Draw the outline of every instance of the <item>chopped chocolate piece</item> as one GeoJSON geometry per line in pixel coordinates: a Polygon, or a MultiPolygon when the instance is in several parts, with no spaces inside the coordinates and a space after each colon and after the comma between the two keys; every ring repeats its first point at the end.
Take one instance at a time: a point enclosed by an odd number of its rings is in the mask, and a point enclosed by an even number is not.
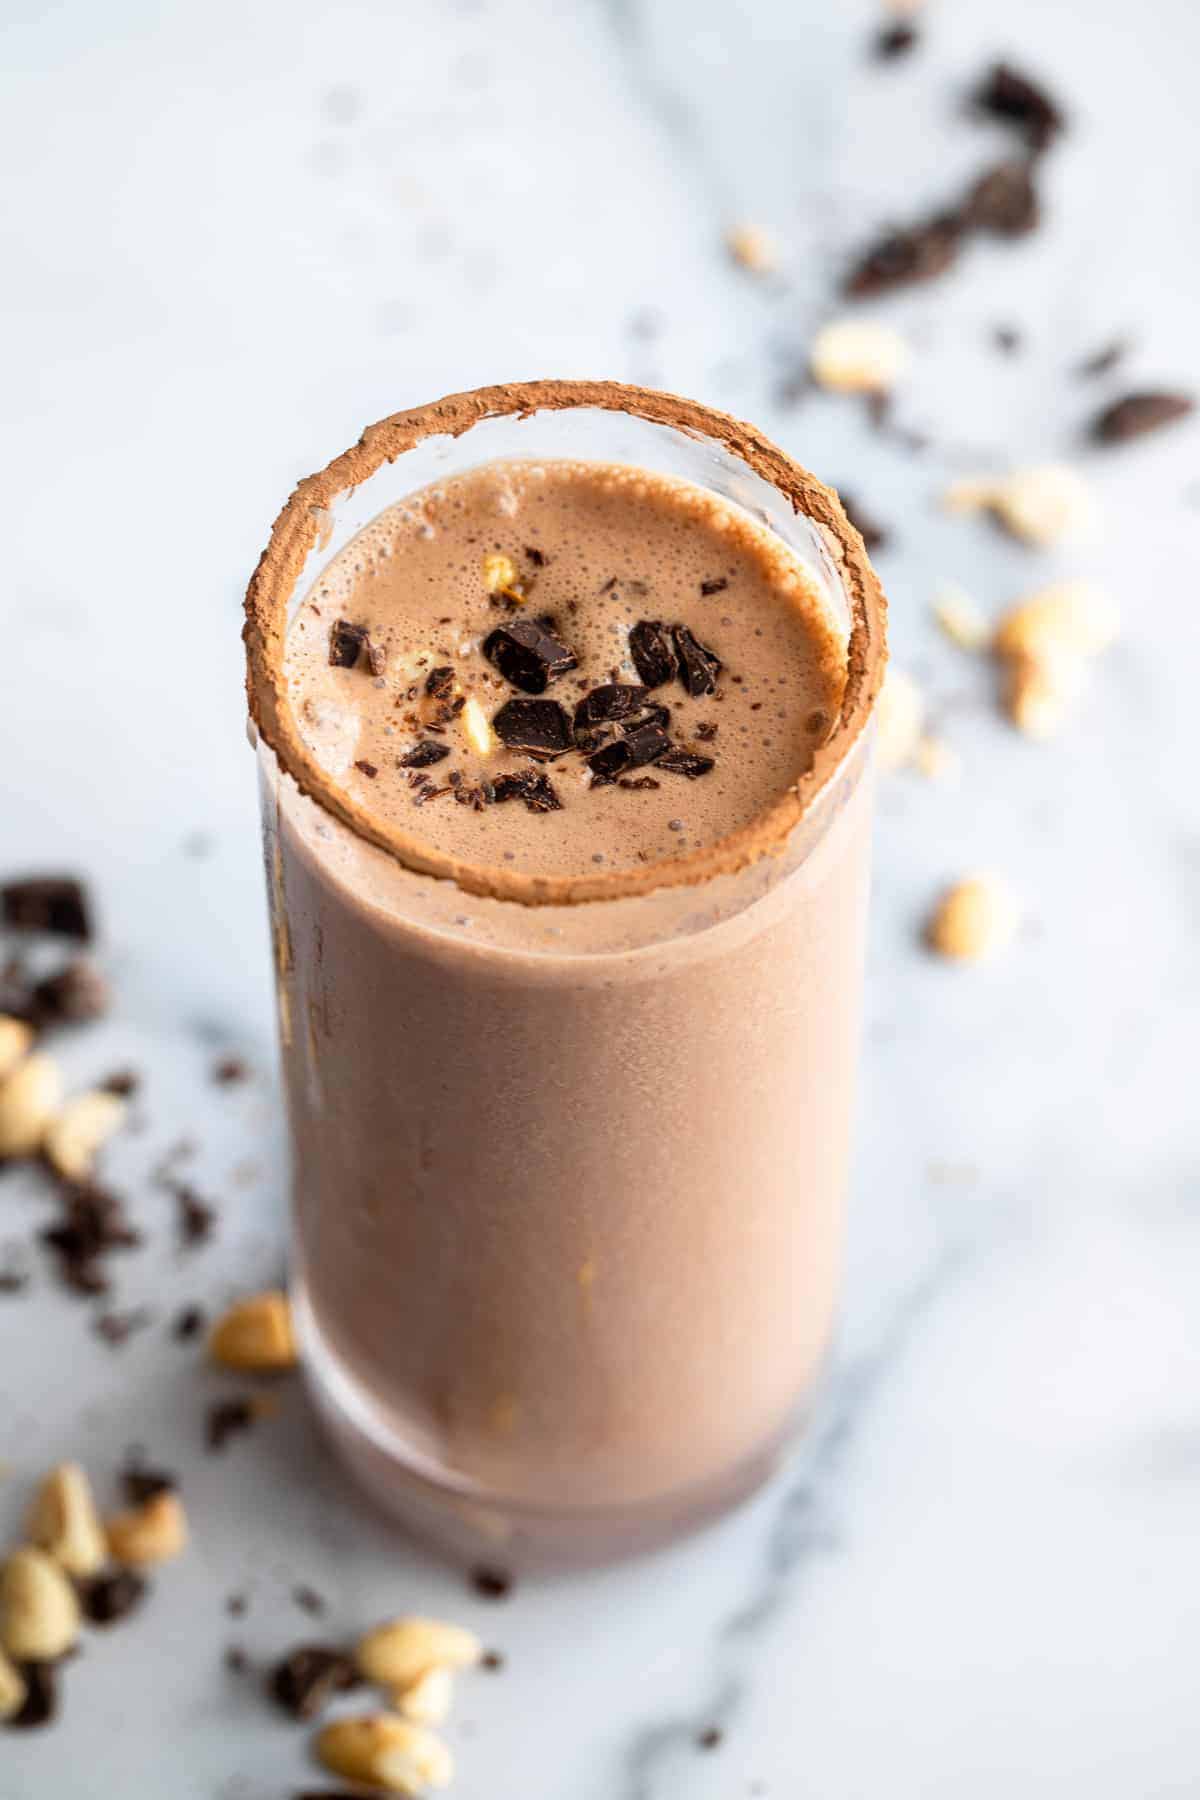
{"type": "Polygon", "coordinates": [[[711,1750],[716,1748],[722,1743],[724,1734],[720,1728],[715,1726],[711,1726],[701,1731],[697,1737],[697,1746],[703,1750],[711,1750]]]}
{"type": "Polygon", "coordinates": [[[43,876],[14,881],[0,887],[0,912],[5,926],[13,930],[45,933],[88,941],[92,934],[89,899],[85,887],[77,878],[64,876],[43,876]]]}
{"type": "Polygon", "coordinates": [[[899,22],[879,29],[873,40],[873,55],[877,60],[886,61],[894,60],[910,52],[920,41],[916,27],[910,23],[899,22]]]}
{"type": "Polygon", "coordinates": [[[1092,354],[1077,365],[1074,372],[1079,378],[1093,378],[1109,373],[1121,362],[1128,352],[1130,346],[1126,340],[1117,339],[1092,354]]]}
{"type": "Polygon", "coordinates": [[[532,619],[515,619],[492,631],[482,644],[483,653],[511,684],[530,694],[542,694],[550,682],[578,665],[575,654],[540,623],[532,619]]]}
{"type": "Polygon", "coordinates": [[[658,790],[662,784],[655,778],[648,776],[629,778],[623,777],[618,779],[616,785],[621,789],[633,791],[643,791],[658,790]]]}
{"type": "Polygon", "coordinates": [[[698,641],[686,626],[676,624],[672,633],[676,652],[679,660],[679,677],[686,691],[694,698],[714,693],[723,666],[716,654],[698,641]]]}
{"type": "Polygon", "coordinates": [[[494,1650],[487,1650],[480,1659],[480,1667],[489,1672],[498,1672],[505,1667],[505,1658],[501,1652],[494,1650]]]}
{"type": "Polygon", "coordinates": [[[137,1307],[119,1311],[111,1311],[100,1314],[94,1319],[92,1328],[95,1335],[114,1348],[122,1347],[135,1333],[146,1328],[152,1321],[153,1314],[146,1307],[137,1307]]]}
{"type": "Polygon", "coordinates": [[[696,779],[710,772],[714,765],[714,759],[687,750],[681,747],[675,746],[658,758],[655,766],[661,770],[679,774],[691,779],[696,779]]]}
{"type": "Polygon", "coordinates": [[[1191,413],[1195,403],[1191,397],[1178,392],[1162,391],[1145,391],[1128,395],[1104,409],[1093,421],[1090,434],[1095,441],[1102,443],[1124,442],[1154,431],[1191,413]]]}
{"type": "Polygon", "coordinates": [[[840,490],[840,495],[843,507],[850,522],[859,532],[863,539],[865,547],[870,551],[883,548],[889,541],[891,535],[889,529],[876,520],[860,506],[856,498],[840,490]]]}
{"type": "Polygon", "coordinates": [[[1006,355],[1015,354],[1022,346],[1023,340],[1021,332],[1015,327],[1004,325],[996,325],[992,331],[992,341],[996,348],[1006,355]]]}
{"type": "Polygon", "coordinates": [[[131,1454],[130,1462],[120,1473],[119,1478],[123,1494],[130,1506],[138,1507],[166,1492],[175,1492],[178,1488],[178,1479],[171,1471],[144,1466],[137,1457],[131,1454]]]}
{"type": "Polygon", "coordinates": [[[498,1600],[506,1598],[510,1595],[514,1584],[512,1575],[507,1571],[488,1565],[480,1565],[473,1570],[470,1578],[472,1587],[476,1594],[483,1598],[498,1600]]]}
{"type": "Polygon", "coordinates": [[[638,726],[594,752],[587,760],[593,777],[593,785],[600,785],[613,780],[619,774],[657,761],[669,748],[669,740],[660,726],[652,722],[638,726]]]}
{"type": "Polygon", "coordinates": [[[398,760],[398,767],[417,769],[430,766],[448,757],[451,753],[449,746],[426,739],[420,742],[398,760]]]}
{"type": "Polygon", "coordinates": [[[189,1305],[178,1313],[172,1325],[172,1337],[179,1342],[185,1342],[193,1340],[202,1332],[206,1323],[205,1311],[197,1305],[189,1305]]]}
{"type": "Polygon", "coordinates": [[[248,1065],[240,1056],[228,1055],[219,1059],[214,1065],[212,1071],[212,1079],[219,1085],[236,1085],[248,1079],[250,1071],[248,1065]]]}
{"type": "Polygon", "coordinates": [[[865,298],[939,276],[952,266],[958,256],[962,235],[962,224],[957,214],[948,211],[912,226],[888,232],[867,250],[853,266],[843,281],[843,292],[850,298],[865,298]]]}
{"type": "Polygon", "coordinates": [[[519,798],[532,813],[543,813],[561,809],[562,803],[549,777],[543,772],[530,769],[499,776],[493,785],[493,798],[496,804],[519,798]]]}
{"type": "Polygon", "coordinates": [[[699,740],[708,742],[717,738],[719,727],[714,721],[702,721],[696,725],[695,734],[699,740]]]}
{"type": "Polygon", "coordinates": [[[493,717],[492,726],[502,743],[510,749],[525,752],[540,759],[554,759],[572,748],[574,739],[570,720],[565,710],[556,700],[511,699],[493,717]]]}
{"type": "Polygon", "coordinates": [[[23,1662],[18,1666],[27,1691],[21,1708],[7,1721],[9,1728],[22,1729],[38,1728],[53,1722],[58,1712],[57,1667],[53,1662],[23,1662]]]}
{"type": "Polygon", "coordinates": [[[965,200],[961,216],[965,226],[1006,236],[1023,235],[1035,229],[1040,220],[1040,205],[1034,178],[1033,163],[1027,160],[1009,160],[999,164],[982,175],[970,189],[965,200]]]}
{"type": "Polygon", "coordinates": [[[195,1247],[207,1241],[214,1233],[217,1221],[217,1212],[213,1205],[203,1199],[186,1183],[172,1184],[177,1213],[177,1230],[180,1243],[184,1247],[195,1247]]]}
{"type": "Polygon", "coordinates": [[[677,659],[666,628],[661,621],[641,620],[632,627],[629,634],[629,650],[639,676],[646,688],[652,689],[665,685],[673,679],[677,670],[677,659]]]}
{"type": "Polygon", "coordinates": [[[330,631],[329,662],[331,667],[354,668],[369,641],[367,626],[353,624],[344,620],[337,620],[330,631]]]}
{"type": "Polygon", "coordinates": [[[1030,148],[1036,152],[1045,151],[1065,126],[1065,118],[1061,109],[1045,90],[1007,64],[1002,62],[994,65],[975,92],[974,103],[981,110],[1017,128],[1030,148]]]}
{"type": "Polygon", "coordinates": [[[109,1251],[137,1247],[141,1242],[141,1235],[128,1221],[122,1201],[108,1190],[89,1184],[76,1184],[63,1188],[63,1212],[59,1222],[42,1230],[40,1240],[58,1254],[61,1276],[66,1285],[81,1293],[94,1294],[107,1292],[108,1282],[99,1265],[99,1259],[109,1251]]]}
{"type": "Polygon", "coordinates": [[[109,987],[101,973],[86,959],[78,958],[57,973],[36,983],[32,990],[32,999],[38,1019],[46,1023],[83,1023],[99,1018],[107,1012],[111,999],[109,987]]]}
{"type": "Polygon", "coordinates": [[[315,1589],[306,1584],[300,1584],[292,1590],[292,1599],[295,1605],[303,1611],[313,1616],[321,1616],[326,1610],[326,1601],[315,1589]]]}
{"type": "Polygon", "coordinates": [[[121,1069],[113,1072],[99,1084],[100,1091],[106,1092],[125,1098],[132,1097],[141,1086],[141,1075],[133,1069],[121,1069]]]}
{"type": "Polygon", "coordinates": [[[144,1578],[132,1570],[123,1569],[91,1578],[80,1584],[80,1599],[83,1612],[90,1623],[103,1626],[119,1622],[130,1615],[141,1603],[147,1591],[147,1584],[144,1578]]]}
{"type": "Polygon", "coordinates": [[[256,1410],[253,1401],[244,1397],[213,1402],[207,1413],[206,1440],[209,1448],[214,1451],[222,1451],[230,1437],[249,1428],[255,1420],[256,1410]]]}
{"type": "Polygon", "coordinates": [[[277,1704],[300,1721],[312,1718],[337,1694],[348,1691],[359,1685],[361,1678],[352,1659],[339,1648],[321,1645],[301,1645],[277,1664],[270,1676],[268,1691],[277,1704]]]}
{"type": "Polygon", "coordinates": [[[646,701],[648,688],[635,684],[609,683],[591,689],[575,707],[574,726],[576,736],[586,736],[598,726],[625,720],[640,709],[646,701]]]}
{"type": "Polygon", "coordinates": [[[727,576],[703,580],[700,585],[700,592],[703,597],[709,597],[715,594],[726,590],[730,584],[727,576]]]}
{"type": "Polygon", "coordinates": [[[365,759],[357,759],[353,766],[366,777],[372,779],[377,778],[379,771],[378,766],[365,759]]]}
{"type": "Polygon", "coordinates": [[[525,546],[525,556],[537,567],[543,567],[547,560],[545,553],[539,548],[535,546],[525,546]]]}
{"type": "Polygon", "coordinates": [[[430,671],[425,680],[425,694],[432,698],[442,700],[448,699],[453,693],[455,681],[454,669],[450,666],[439,666],[430,671]]]}

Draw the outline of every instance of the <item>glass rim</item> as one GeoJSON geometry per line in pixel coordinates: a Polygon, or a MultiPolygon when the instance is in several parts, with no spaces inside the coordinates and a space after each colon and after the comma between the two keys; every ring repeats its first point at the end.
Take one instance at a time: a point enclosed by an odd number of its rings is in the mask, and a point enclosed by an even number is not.
{"type": "Polygon", "coordinates": [[[718,875],[732,874],[784,848],[865,731],[882,683],[886,660],[886,602],[859,532],[852,526],[837,495],[751,425],[679,395],[610,381],[541,380],[483,387],[389,416],[366,428],[357,443],[297,485],[277,519],[246,591],[245,610],[246,689],[251,719],[280,767],[307,797],[358,837],[384,851],[414,872],[453,882],[466,893],[529,905],[564,905],[641,895],[669,887],[695,886],[718,875]],[[415,833],[376,818],[342,789],[305,746],[284,677],[289,604],[313,549],[319,549],[334,505],[381,469],[430,438],[461,435],[489,419],[576,409],[615,411],[718,444],[771,486],[818,529],[843,586],[850,613],[846,684],[837,720],[804,774],[765,810],[715,843],[662,862],[576,876],[537,876],[469,861],[434,848],[415,833]]]}

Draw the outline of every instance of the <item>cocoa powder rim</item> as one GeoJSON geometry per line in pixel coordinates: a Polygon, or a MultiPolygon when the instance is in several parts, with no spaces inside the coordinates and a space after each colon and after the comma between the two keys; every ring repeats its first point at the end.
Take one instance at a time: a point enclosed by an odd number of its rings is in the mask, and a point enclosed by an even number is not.
{"type": "Polygon", "coordinates": [[[251,718],[282,769],[310,799],[362,839],[384,850],[413,872],[453,882],[466,893],[529,905],[563,905],[644,895],[662,888],[694,885],[745,868],[765,855],[779,852],[859,739],[870,719],[886,665],[886,602],[862,541],[834,492],[748,423],[677,395],[611,381],[544,380],[487,386],[392,415],[368,426],[356,444],[298,484],[278,517],[249,584],[245,604],[246,687],[251,718]],[[808,769],[783,795],[742,827],[698,851],[631,869],[559,877],[524,875],[515,869],[471,861],[433,848],[417,833],[380,821],[340,786],[303,744],[284,678],[288,605],[309,554],[316,547],[326,513],[348,492],[430,436],[460,436],[483,420],[576,408],[621,412],[719,443],[817,525],[846,590],[851,616],[846,685],[837,722],[808,769]]]}

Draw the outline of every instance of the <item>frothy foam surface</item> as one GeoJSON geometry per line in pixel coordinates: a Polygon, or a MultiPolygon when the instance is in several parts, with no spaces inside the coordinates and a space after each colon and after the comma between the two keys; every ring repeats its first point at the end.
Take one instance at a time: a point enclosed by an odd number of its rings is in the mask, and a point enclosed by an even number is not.
{"type": "Polygon", "coordinates": [[[782,540],[733,504],[688,483],[631,467],[567,461],[490,463],[419,492],[379,515],[333,559],[299,609],[289,632],[285,672],[301,734],[310,751],[359,804],[452,855],[483,866],[565,876],[657,863],[714,843],[757,818],[804,773],[838,713],[845,679],[845,639],[816,583],[782,540]],[[696,780],[647,764],[625,776],[654,786],[597,785],[580,750],[543,763],[496,743],[482,754],[471,734],[512,698],[525,698],[482,653],[484,639],[507,621],[548,617],[578,665],[550,682],[541,698],[558,701],[570,716],[585,693],[604,682],[638,683],[629,630],[639,619],[686,626],[723,664],[715,694],[692,697],[677,678],[653,691],[649,701],[670,708],[670,740],[714,763],[696,780]],[[476,808],[456,796],[533,768],[549,777],[562,809],[534,813],[518,799],[476,808]],[[365,628],[384,668],[373,674],[365,654],[351,667],[330,666],[330,635],[339,620],[365,628]],[[441,723],[424,690],[431,670],[452,668],[454,700],[467,702],[441,723]],[[418,774],[399,765],[418,742],[445,744],[450,753],[418,774]],[[515,576],[506,594],[488,590],[496,581],[508,558],[515,576]]]}

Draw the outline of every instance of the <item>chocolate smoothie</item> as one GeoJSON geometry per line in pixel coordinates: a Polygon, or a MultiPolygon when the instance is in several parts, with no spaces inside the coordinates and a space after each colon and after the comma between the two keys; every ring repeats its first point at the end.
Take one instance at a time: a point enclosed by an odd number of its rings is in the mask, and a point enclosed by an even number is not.
{"type": "Polygon", "coordinates": [[[845,710],[848,629],[822,582],[778,535],[735,502],[674,476],[610,463],[525,459],[488,462],[413,493],[366,524],[326,565],[295,608],[280,656],[279,688],[301,746],[345,811],[381,838],[418,846],[417,867],[316,804],[263,751],[269,876],[294,1166],[298,1306],[317,1395],[359,1470],[402,1511],[441,1494],[461,1527],[520,1552],[526,1535],[570,1548],[629,1541],[723,1503],[756,1478],[811,1394],[833,1328],[856,1039],[869,811],[860,738],[767,855],[754,853],[755,834],[796,797],[845,710]],[[423,873],[421,858],[464,879],[423,873]]]}

